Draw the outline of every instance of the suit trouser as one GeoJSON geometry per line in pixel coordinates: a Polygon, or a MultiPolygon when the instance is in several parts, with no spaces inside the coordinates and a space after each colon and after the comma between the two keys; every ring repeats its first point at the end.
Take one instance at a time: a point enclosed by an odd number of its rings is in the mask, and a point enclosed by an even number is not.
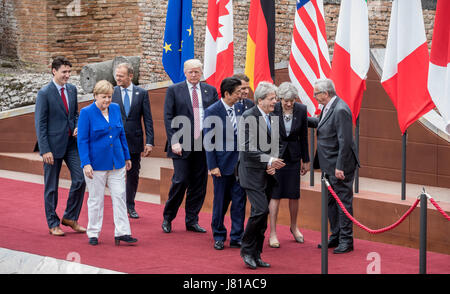
{"type": "Polygon", "coordinates": [[[105,186],[108,185],[111,195],[113,210],[115,229],[115,237],[126,235],[131,235],[131,231],[126,208],[126,191],[125,178],[126,170],[124,166],[123,168],[106,171],[94,171],[93,179],[85,177],[89,192],[89,197],[87,202],[88,210],[88,216],[89,220],[87,230],[87,234],[89,238],[99,236],[102,227],[103,219],[105,186]]]}
{"type": "Polygon", "coordinates": [[[54,165],[44,164],[44,192],[45,210],[48,227],[52,228],[60,225],[60,219],[56,213],[56,209],[58,201],[58,197],[59,177],[63,160],[65,162],[70,172],[71,178],[71,184],[65,211],[63,217],[64,219],[73,220],[78,220],[83,202],[86,184],[84,178],[76,145],[76,141],[74,138],[70,138],[66,153],[63,158],[58,159],[54,158],[54,165]]]}
{"type": "Polygon", "coordinates": [[[140,166],[141,158],[141,153],[130,153],[132,165],[132,167],[126,174],[126,200],[127,208],[130,209],[134,209],[135,207],[135,198],[138,187],[139,179],[139,175],[141,164],[140,166]]]}
{"type": "Polygon", "coordinates": [[[241,187],[234,174],[232,175],[223,175],[219,177],[212,176],[213,179],[214,189],[213,212],[211,225],[213,233],[214,240],[219,241],[225,241],[227,236],[227,230],[224,224],[224,218],[231,201],[230,213],[231,219],[231,224],[230,239],[234,242],[241,241],[242,235],[244,230],[245,212],[246,199],[244,190],[241,187]]]}
{"type": "Polygon", "coordinates": [[[246,193],[251,205],[251,213],[249,218],[242,238],[241,255],[250,255],[257,259],[262,252],[265,236],[264,236],[267,226],[269,210],[268,206],[270,199],[271,192],[268,188],[266,191],[260,191],[249,189],[245,189],[246,193]]]}
{"type": "Polygon", "coordinates": [[[187,158],[173,158],[174,173],[172,179],[172,184],[170,188],[167,202],[166,202],[163,214],[164,219],[170,222],[175,218],[186,193],[185,209],[186,213],[185,220],[186,225],[193,225],[198,223],[198,215],[202,207],[206,195],[207,179],[208,175],[206,161],[206,156],[204,151],[192,151],[187,158]]]}
{"type": "MultiPolygon", "coordinates": [[[[348,244],[353,245],[353,222],[346,216],[333,196],[328,191],[328,213],[331,235],[329,240],[339,240],[339,244],[348,244]]],[[[353,190],[354,172],[345,175],[345,180],[340,180],[333,176],[328,176],[331,186],[338,196],[349,213],[353,216],[353,190]]]]}

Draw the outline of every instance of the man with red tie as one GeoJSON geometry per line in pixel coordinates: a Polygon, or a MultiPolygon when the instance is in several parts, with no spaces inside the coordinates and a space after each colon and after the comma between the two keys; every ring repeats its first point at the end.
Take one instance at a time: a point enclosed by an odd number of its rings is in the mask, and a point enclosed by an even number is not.
{"type": "Polygon", "coordinates": [[[185,206],[186,214],[185,221],[187,230],[202,233],[207,231],[198,224],[198,216],[206,194],[207,178],[207,168],[205,152],[202,145],[203,137],[203,124],[204,110],[218,100],[218,95],[215,88],[205,83],[200,82],[203,64],[198,59],[189,59],[184,64],[185,81],[172,85],[167,89],[164,107],[164,120],[167,138],[166,148],[167,156],[173,160],[174,172],[168,197],[163,214],[164,219],[162,225],[163,232],[170,233],[172,229],[171,222],[175,218],[186,192],[186,202],[185,206]]]}
{"type": "Polygon", "coordinates": [[[52,63],[53,80],[38,92],[35,109],[35,124],[37,140],[37,147],[43,160],[44,166],[44,189],[45,211],[50,234],[63,237],[64,233],[60,228],[60,224],[71,227],[75,232],[83,233],[87,230],[77,223],[82,206],[86,184],[85,184],[83,172],[81,168],[76,139],[77,133],[78,111],[77,90],[74,85],[67,83],[71,73],[71,63],[64,57],[56,57],[52,63]],[[59,176],[63,160],[70,171],[72,181],[65,211],[61,222],[56,212],[56,208],[58,200],[58,190],[59,176]]]}

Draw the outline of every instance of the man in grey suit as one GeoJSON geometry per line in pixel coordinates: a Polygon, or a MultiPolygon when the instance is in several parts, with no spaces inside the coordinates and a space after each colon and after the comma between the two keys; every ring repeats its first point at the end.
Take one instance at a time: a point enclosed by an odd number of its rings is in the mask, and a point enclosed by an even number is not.
{"type": "Polygon", "coordinates": [[[238,174],[241,187],[245,189],[251,205],[251,214],[246,226],[242,240],[241,250],[240,254],[248,268],[255,269],[258,267],[270,267],[270,265],[262,260],[261,256],[264,240],[264,234],[267,228],[267,220],[269,211],[268,207],[274,185],[277,183],[273,176],[276,170],[281,168],[285,165],[282,159],[277,158],[277,150],[279,146],[278,133],[278,129],[270,114],[274,109],[276,102],[276,86],[267,82],[260,82],[254,93],[256,105],[245,112],[239,122],[239,149],[240,147],[238,174]],[[263,138],[267,138],[265,143],[263,138]]]}
{"type": "Polygon", "coordinates": [[[35,108],[35,128],[38,142],[35,151],[39,150],[44,162],[44,195],[46,216],[50,234],[63,237],[64,233],[60,227],[60,220],[56,212],[59,178],[62,162],[65,162],[70,172],[72,181],[67,202],[67,206],[61,223],[72,228],[76,232],[84,233],[86,229],[78,224],[78,220],[83,201],[86,184],[80,162],[76,141],[78,113],[77,90],[75,86],[67,83],[71,73],[71,64],[65,57],[56,57],[52,63],[53,80],[38,92],[35,108]]]}
{"type": "Polygon", "coordinates": [[[126,180],[126,195],[127,211],[130,218],[138,219],[139,216],[135,209],[135,198],[138,186],[141,158],[141,152],[144,157],[149,156],[152,151],[154,143],[154,136],[153,123],[149,98],[148,91],[133,84],[134,70],[131,64],[127,63],[122,63],[117,66],[115,70],[115,78],[117,83],[112,98],[112,102],[119,104],[121,110],[122,118],[132,163],[132,168],[127,171],[126,180]],[[141,119],[145,129],[145,145],[144,142],[143,129],[141,119]]]}
{"type": "MultiPolygon", "coordinates": [[[[356,167],[359,163],[355,150],[355,145],[353,140],[352,117],[351,111],[347,104],[343,100],[336,96],[335,88],[333,82],[328,79],[317,80],[314,86],[314,96],[318,103],[323,105],[323,109],[318,119],[317,132],[317,150],[314,162],[314,167],[321,169],[330,182],[334,190],[350,214],[353,214],[353,187],[354,175],[356,167]]],[[[331,194],[329,194],[328,209],[328,214],[330,225],[331,235],[328,241],[328,247],[332,248],[336,247],[333,252],[337,254],[349,252],[353,250],[353,230],[352,223],[343,212],[331,194]]]]}

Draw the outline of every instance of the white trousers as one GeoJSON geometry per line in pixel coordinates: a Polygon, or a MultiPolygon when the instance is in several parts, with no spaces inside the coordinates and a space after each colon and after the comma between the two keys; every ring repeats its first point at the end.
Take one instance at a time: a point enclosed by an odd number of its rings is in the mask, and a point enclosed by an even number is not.
{"type": "Polygon", "coordinates": [[[130,223],[127,215],[126,198],[126,169],[124,168],[107,171],[93,171],[93,180],[85,176],[86,183],[89,191],[89,197],[87,202],[88,210],[88,221],[87,234],[89,238],[98,237],[102,227],[104,206],[104,198],[105,186],[107,184],[111,193],[111,198],[112,202],[115,228],[115,237],[126,235],[131,235],[130,223]]]}

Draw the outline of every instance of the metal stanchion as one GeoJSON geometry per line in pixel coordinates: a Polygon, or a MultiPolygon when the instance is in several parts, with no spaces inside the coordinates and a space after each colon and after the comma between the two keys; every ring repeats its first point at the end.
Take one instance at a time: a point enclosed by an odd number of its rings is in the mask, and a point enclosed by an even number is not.
{"type": "Polygon", "coordinates": [[[321,206],[322,214],[321,212],[322,217],[321,222],[321,274],[328,274],[328,192],[327,188],[325,184],[325,175],[326,174],[322,173],[322,180],[321,191],[322,197],[321,202],[322,202],[321,206]]]}
{"type": "Polygon", "coordinates": [[[419,256],[420,254],[419,263],[419,273],[422,274],[426,274],[427,252],[427,197],[424,190],[420,197],[420,251],[419,256]]]}
{"type": "MultiPolygon", "coordinates": [[[[356,145],[355,143],[357,157],[359,158],[359,140],[360,142],[359,136],[360,130],[359,119],[359,115],[356,121],[355,136],[356,145]]],[[[355,172],[354,187],[354,193],[359,193],[359,169],[357,165],[355,172]]]]}
{"type": "Polygon", "coordinates": [[[401,180],[402,178],[401,187],[401,200],[406,200],[406,156],[407,136],[407,132],[406,130],[402,137],[402,173],[401,180]]]}
{"type": "Polygon", "coordinates": [[[315,133],[314,128],[310,128],[310,186],[314,186],[314,148],[315,144],[314,143],[315,133]]]}

